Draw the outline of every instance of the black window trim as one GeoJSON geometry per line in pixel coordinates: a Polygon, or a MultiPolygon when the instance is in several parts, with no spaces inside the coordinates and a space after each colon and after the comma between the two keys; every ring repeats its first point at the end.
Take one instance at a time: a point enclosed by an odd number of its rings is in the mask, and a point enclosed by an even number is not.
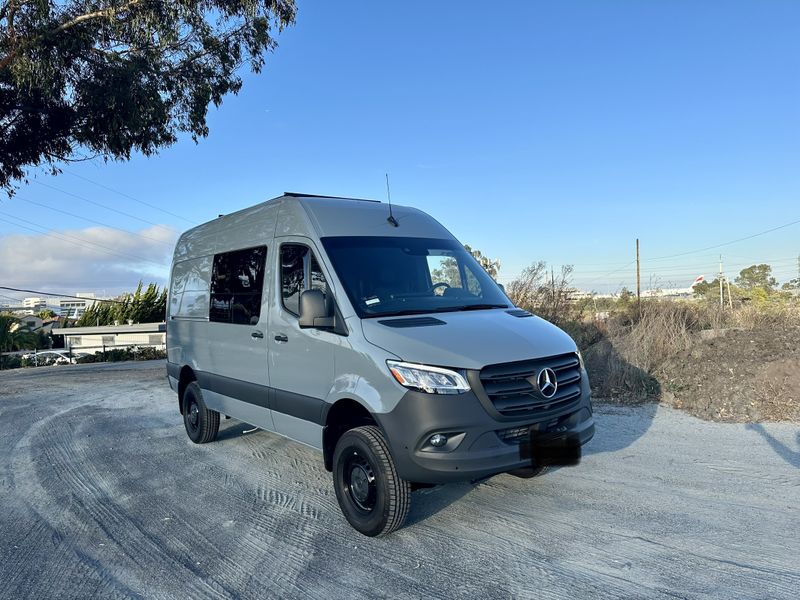
{"type": "MultiPolygon", "coordinates": [[[[217,257],[221,255],[263,248],[265,253],[264,259],[262,287],[259,293],[260,297],[259,307],[259,322],[261,321],[264,305],[264,297],[268,280],[267,273],[268,263],[270,254],[268,244],[258,244],[258,245],[239,248],[233,248],[212,254],[211,274],[209,282],[209,298],[208,307],[209,313],[206,319],[209,323],[218,323],[228,325],[241,325],[253,327],[257,324],[249,323],[240,323],[229,321],[211,320],[212,299],[214,295],[212,289],[214,282],[214,270],[217,257]]],[[[253,295],[257,294],[254,291],[253,295]]]]}
{"type": "MultiPolygon", "coordinates": [[[[335,302],[335,297],[329,282],[329,277],[324,268],[323,263],[319,260],[318,255],[319,254],[311,244],[301,241],[294,241],[290,239],[280,243],[277,254],[277,275],[278,295],[280,298],[280,308],[299,320],[299,313],[296,313],[287,307],[284,302],[282,272],[282,248],[287,245],[300,246],[304,246],[311,252],[325,277],[326,293],[331,295],[331,299],[335,302]]],[[[304,277],[307,275],[304,272],[304,277]]]]}

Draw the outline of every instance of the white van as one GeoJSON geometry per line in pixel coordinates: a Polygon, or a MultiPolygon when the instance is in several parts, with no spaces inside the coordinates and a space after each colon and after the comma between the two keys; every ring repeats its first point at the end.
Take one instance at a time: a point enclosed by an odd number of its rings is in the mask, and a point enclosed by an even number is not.
{"type": "Polygon", "coordinates": [[[174,252],[167,313],[168,380],[177,395],[187,434],[195,444],[214,441],[223,414],[319,449],[330,472],[343,514],[356,530],[373,537],[400,528],[409,510],[412,489],[421,485],[481,479],[504,471],[530,477],[543,471],[546,461],[536,450],[538,440],[567,440],[571,450],[587,442],[595,433],[588,380],[574,341],[557,327],[514,306],[502,290],[440,222],[418,210],[374,201],[289,193],[191,229],[180,237],[174,252]]]}

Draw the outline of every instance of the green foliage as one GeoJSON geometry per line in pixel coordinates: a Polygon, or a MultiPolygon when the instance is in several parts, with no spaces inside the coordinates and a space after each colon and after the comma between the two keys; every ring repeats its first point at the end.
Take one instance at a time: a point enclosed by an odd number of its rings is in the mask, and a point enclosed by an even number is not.
{"type": "Polygon", "coordinates": [[[160,290],[156,284],[150,283],[144,291],[140,281],[134,294],[127,294],[119,298],[117,302],[97,302],[86,310],[84,314],[77,321],[76,326],[112,325],[117,321],[124,323],[130,320],[136,323],[150,323],[164,321],[166,312],[166,300],[167,292],[166,288],[160,290]]]}
{"type": "Polygon", "coordinates": [[[43,309],[35,315],[43,320],[49,320],[55,318],[57,315],[53,310],[49,309],[43,309]]]}
{"type": "Polygon", "coordinates": [[[0,148],[0,185],[11,195],[15,182],[24,179],[26,168],[46,163],[55,172],[57,162],[84,159],[81,154],[101,156],[106,159],[127,160],[135,150],[148,156],[175,142],[182,131],[190,134],[195,141],[209,133],[206,120],[209,103],[219,106],[227,93],[238,93],[242,86],[241,66],[247,63],[254,72],[261,72],[266,54],[277,46],[273,34],[294,22],[295,0],[35,0],[0,0],[0,148]]]}
{"type": "Polygon", "coordinates": [[[14,368],[20,364],[18,357],[3,357],[1,353],[32,348],[36,345],[37,338],[36,334],[26,327],[22,326],[18,326],[18,320],[15,316],[8,314],[0,314],[0,368],[14,368]]]}
{"type": "Polygon", "coordinates": [[[166,359],[166,352],[160,349],[151,347],[144,347],[139,349],[127,348],[117,348],[108,350],[104,352],[100,351],[76,359],[77,364],[81,364],[101,362],[120,362],[132,360],[145,360],[166,359]]]}
{"type": "Polygon", "coordinates": [[[777,281],[772,275],[772,269],[770,265],[766,264],[756,264],[741,270],[739,276],[736,277],[735,281],[737,285],[747,290],[752,290],[757,288],[761,288],[767,292],[773,291],[777,285],[777,281]]]}
{"type": "MultiPolygon", "coordinates": [[[[458,265],[456,260],[452,258],[444,258],[439,269],[433,269],[431,273],[434,283],[442,282],[447,283],[452,287],[462,287],[461,277],[458,269],[458,265]]],[[[479,263],[494,280],[496,278],[500,268],[500,261],[491,259],[485,256],[477,249],[473,249],[468,245],[463,246],[479,263]]]]}
{"type": "Polygon", "coordinates": [[[493,260],[485,256],[478,249],[472,249],[469,245],[465,245],[465,249],[476,259],[481,266],[492,278],[496,280],[498,274],[501,266],[500,260],[493,260]]]}
{"type": "Polygon", "coordinates": [[[800,277],[799,277],[784,283],[781,289],[785,291],[797,290],[800,289],[800,277]]]}
{"type": "Polygon", "coordinates": [[[0,314],[0,352],[28,349],[35,346],[37,337],[35,333],[25,326],[18,326],[18,320],[15,316],[6,314],[0,314]]]}

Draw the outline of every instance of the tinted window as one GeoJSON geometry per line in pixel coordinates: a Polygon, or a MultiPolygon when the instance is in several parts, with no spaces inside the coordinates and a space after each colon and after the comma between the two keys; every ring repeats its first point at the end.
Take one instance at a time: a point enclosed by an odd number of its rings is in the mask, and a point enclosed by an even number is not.
{"type": "Polygon", "coordinates": [[[264,277],[265,261],[267,250],[265,246],[218,254],[214,256],[210,290],[210,300],[209,321],[253,325],[258,322],[261,308],[264,277]]]}
{"type": "Polygon", "coordinates": [[[508,300],[497,285],[466,250],[454,240],[394,237],[364,237],[329,237],[321,239],[327,254],[357,313],[362,317],[461,310],[475,310],[508,307],[508,300]]]}
{"type": "Polygon", "coordinates": [[[299,244],[283,244],[281,248],[281,291],[283,304],[286,309],[295,315],[299,315],[299,296],[305,289],[318,289],[327,294],[327,284],[323,273],[314,254],[307,246],[299,244]]]}

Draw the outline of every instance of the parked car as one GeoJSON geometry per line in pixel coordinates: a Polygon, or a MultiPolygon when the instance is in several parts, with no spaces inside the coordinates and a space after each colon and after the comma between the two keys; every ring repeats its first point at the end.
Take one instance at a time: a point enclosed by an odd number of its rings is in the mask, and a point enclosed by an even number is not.
{"type": "Polygon", "coordinates": [[[400,528],[409,510],[412,489],[420,485],[475,480],[504,472],[533,477],[546,467],[534,450],[538,439],[563,443],[574,451],[594,434],[589,382],[574,340],[557,327],[515,306],[458,240],[433,218],[419,210],[372,201],[289,194],[193,228],[178,239],[172,266],[167,319],[167,374],[189,437],[196,444],[215,440],[222,415],[228,415],[320,450],[343,514],[356,530],[373,537],[400,528]]]}

